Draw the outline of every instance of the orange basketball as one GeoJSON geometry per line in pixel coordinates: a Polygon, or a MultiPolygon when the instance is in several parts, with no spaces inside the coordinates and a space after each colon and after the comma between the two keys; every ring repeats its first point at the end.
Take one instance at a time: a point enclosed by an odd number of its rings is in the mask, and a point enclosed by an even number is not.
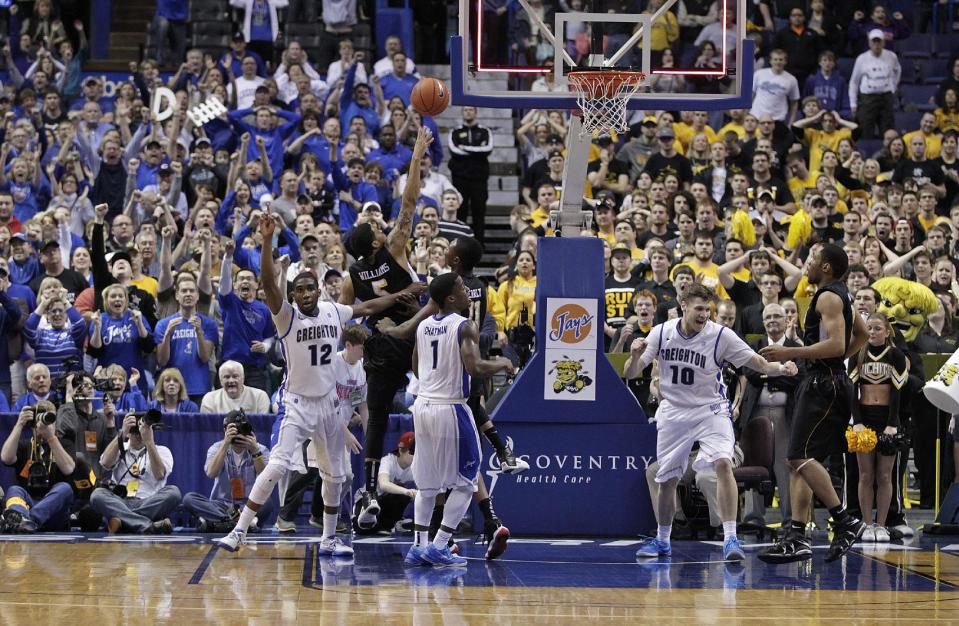
{"type": "Polygon", "coordinates": [[[450,96],[449,88],[443,81],[430,77],[426,77],[419,80],[412,91],[411,98],[412,107],[421,114],[433,117],[442,113],[448,107],[450,96]]]}

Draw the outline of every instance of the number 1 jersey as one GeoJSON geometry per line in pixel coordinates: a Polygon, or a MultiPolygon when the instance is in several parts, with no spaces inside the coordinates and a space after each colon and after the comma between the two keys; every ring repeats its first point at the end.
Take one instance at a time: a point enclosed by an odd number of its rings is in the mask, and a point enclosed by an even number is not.
{"type": "Polygon", "coordinates": [[[711,409],[714,413],[719,407],[714,405],[728,406],[722,375],[722,364],[727,361],[740,368],[750,362],[755,353],[747,344],[730,329],[711,321],[707,321],[702,331],[689,337],[682,334],[681,325],[682,318],[666,321],[650,330],[646,354],[658,359],[660,392],[663,403],[674,407],[711,409]]]}
{"type": "Polygon", "coordinates": [[[460,349],[460,333],[462,326],[469,321],[459,314],[452,313],[442,317],[432,315],[418,325],[416,333],[417,364],[419,385],[418,396],[435,400],[465,401],[470,391],[470,377],[463,364],[460,349]]]}
{"type": "Polygon", "coordinates": [[[311,317],[304,314],[294,305],[284,302],[280,312],[272,317],[281,341],[286,366],[282,387],[285,391],[304,396],[321,397],[333,390],[336,384],[336,368],[332,365],[339,347],[342,325],[353,317],[353,309],[348,306],[327,302],[318,302],[316,315],[311,317]]]}

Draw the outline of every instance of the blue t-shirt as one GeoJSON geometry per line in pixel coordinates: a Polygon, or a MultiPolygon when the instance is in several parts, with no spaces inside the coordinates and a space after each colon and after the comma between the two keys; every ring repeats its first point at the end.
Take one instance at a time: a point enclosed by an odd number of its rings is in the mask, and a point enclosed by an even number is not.
{"type": "MultiPolygon", "coordinates": [[[[101,321],[102,354],[98,360],[99,365],[105,367],[112,364],[120,364],[128,373],[132,367],[142,372],[146,371],[144,359],[138,344],[140,338],[138,328],[129,309],[119,319],[115,319],[105,312],[101,313],[101,321]]],[[[148,322],[144,317],[143,323],[148,333],[152,331],[148,322]]],[[[96,327],[91,323],[89,333],[91,337],[96,330],[96,327]]]]}
{"type": "MultiPolygon", "coordinates": [[[[190,323],[182,322],[175,328],[170,339],[170,353],[169,360],[163,367],[174,367],[178,369],[186,382],[188,395],[198,395],[203,394],[211,390],[210,372],[209,364],[201,361],[199,356],[198,343],[194,327],[190,323]]],[[[218,344],[218,329],[216,323],[211,319],[201,314],[197,314],[201,321],[201,327],[204,337],[216,345],[218,344]]],[[[158,321],[154,333],[154,338],[157,344],[161,343],[171,321],[182,317],[179,312],[158,321]]]]}
{"type": "Polygon", "coordinates": [[[266,0],[254,0],[251,10],[252,13],[250,23],[250,41],[265,41],[272,42],[273,39],[270,16],[269,5],[266,0]]]}
{"type": "Polygon", "coordinates": [[[224,327],[222,355],[223,360],[234,360],[242,364],[265,369],[267,362],[266,354],[251,352],[251,344],[255,341],[263,341],[272,337],[276,333],[268,307],[262,302],[255,300],[249,303],[245,302],[232,292],[224,296],[218,295],[224,327]]]}
{"type": "Polygon", "coordinates": [[[13,214],[21,223],[25,223],[36,215],[39,209],[38,199],[39,189],[29,182],[22,184],[16,182],[9,178],[7,183],[0,187],[1,190],[7,191],[12,195],[15,203],[13,214]]]}

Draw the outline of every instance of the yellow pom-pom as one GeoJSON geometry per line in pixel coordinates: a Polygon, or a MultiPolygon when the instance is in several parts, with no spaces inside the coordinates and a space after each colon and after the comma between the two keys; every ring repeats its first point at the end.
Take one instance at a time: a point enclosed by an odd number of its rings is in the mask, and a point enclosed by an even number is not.
{"type": "Polygon", "coordinates": [[[858,444],[859,442],[858,433],[854,431],[852,426],[849,426],[845,432],[845,437],[847,442],[848,452],[858,452],[858,444]]]}
{"type": "Polygon", "coordinates": [[[737,209],[732,218],[732,224],[733,236],[741,241],[748,248],[754,246],[756,239],[755,228],[750,217],[744,210],[737,209]]]}
{"type": "Polygon", "coordinates": [[[811,217],[803,209],[792,215],[789,224],[789,228],[786,241],[788,249],[795,249],[805,244],[808,240],[812,233],[812,228],[811,217]]]}
{"type": "Polygon", "coordinates": [[[859,444],[858,442],[859,452],[868,453],[874,450],[877,443],[877,436],[874,430],[867,427],[858,433],[859,444]]]}

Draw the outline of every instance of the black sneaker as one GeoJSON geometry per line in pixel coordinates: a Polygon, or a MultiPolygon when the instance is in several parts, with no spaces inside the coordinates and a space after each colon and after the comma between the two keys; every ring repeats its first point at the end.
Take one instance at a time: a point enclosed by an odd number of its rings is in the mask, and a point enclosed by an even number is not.
{"type": "Polygon", "coordinates": [[[355,522],[358,528],[364,530],[369,530],[375,527],[377,523],[377,519],[380,512],[380,508],[376,499],[367,491],[363,493],[354,506],[354,516],[355,522]]]}
{"type": "Polygon", "coordinates": [[[18,534],[21,532],[20,528],[24,518],[21,513],[9,507],[8,509],[4,510],[0,516],[0,533],[9,534],[18,534]]]}
{"type": "Polygon", "coordinates": [[[827,551],[825,558],[825,562],[831,562],[836,560],[846,553],[860,538],[866,529],[866,524],[860,520],[851,516],[847,522],[840,524],[833,523],[833,539],[827,551]]]}
{"type": "Polygon", "coordinates": [[[483,541],[488,545],[485,557],[488,561],[497,558],[505,552],[510,535],[510,531],[502,523],[496,516],[486,520],[484,526],[483,541]]]}
{"type": "Polygon", "coordinates": [[[497,453],[502,473],[507,474],[518,474],[529,470],[529,464],[521,458],[516,457],[511,448],[505,448],[502,453],[497,453]]]}
{"type": "Polygon", "coordinates": [[[789,532],[773,546],[759,554],[759,559],[764,562],[773,564],[797,562],[811,559],[812,555],[810,540],[804,535],[794,532],[789,532]]]}

